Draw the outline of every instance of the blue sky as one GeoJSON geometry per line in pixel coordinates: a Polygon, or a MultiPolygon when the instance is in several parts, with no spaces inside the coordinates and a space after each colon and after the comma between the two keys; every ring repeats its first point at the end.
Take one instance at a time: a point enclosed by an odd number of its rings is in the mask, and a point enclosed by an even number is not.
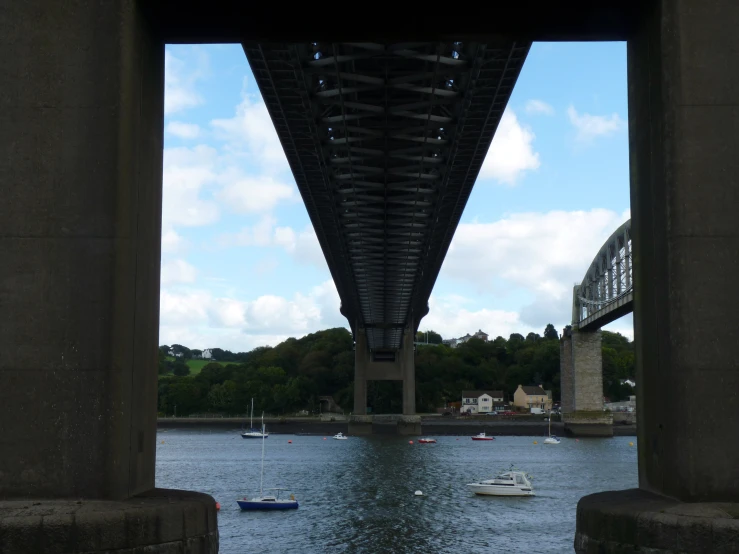
{"type": "MultiPolygon", "coordinates": [[[[194,348],[219,347],[242,351],[323,329],[348,324],[339,311],[339,300],[303,204],[240,45],[179,45],[166,48],[164,186],[160,344],[182,343],[194,348]]],[[[604,240],[629,216],[626,43],[536,43],[531,50],[456,233],[430,301],[431,311],[420,324],[450,338],[481,329],[493,336],[542,331],[549,321],[560,329],[569,322],[573,283],[579,282],[604,240]]],[[[630,315],[607,327],[633,337],[630,315]]]]}

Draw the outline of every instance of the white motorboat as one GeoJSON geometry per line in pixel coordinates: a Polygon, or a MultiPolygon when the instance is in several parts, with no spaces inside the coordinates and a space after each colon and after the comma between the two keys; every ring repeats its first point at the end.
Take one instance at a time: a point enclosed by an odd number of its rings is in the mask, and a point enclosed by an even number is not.
{"type": "Polygon", "coordinates": [[[477,435],[470,438],[475,441],[492,441],[496,439],[493,437],[487,436],[485,432],[482,432],[477,435]]]}
{"type": "Polygon", "coordinates": [[[349,438],[346,436],[341,432],[340,432],[333,436],[333,439],[338,440],[346,440],[349,438]]]}
{"type": "Polygon", "coordinates": [[[561,440],[557,437],[551,434],[551,411],[548,419],[549,421],[548,437],[542,442],[545,444],[560,444],[561,440]]]}
{"type": "Polygon", "coordinates": [[[477,495],[506,496],[535,496],[529,477],[525,472],[517,471],[507,471],[489,480],[485,480],[474,483],[470,483],[466,485],[473,492],[477,495]]]}

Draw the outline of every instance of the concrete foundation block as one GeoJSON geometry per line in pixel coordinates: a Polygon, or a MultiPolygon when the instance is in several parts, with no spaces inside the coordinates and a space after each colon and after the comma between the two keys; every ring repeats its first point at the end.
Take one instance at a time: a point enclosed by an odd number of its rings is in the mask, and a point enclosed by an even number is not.
{"type": "Polygon", "coordinates": [[[563,414],[564,431],[567,436],[578,437],[613,437],[613,414],[610,412],[596,412],[577,411],[563,414]]]}
{"type": "Polygon", "coordinates": [[[402,416],[398,419],[397,428],[398,435],[411,436],[418,436],[422,434],[421,425],[421,420],[420,416],[402,416]]]}
{"type": "Polygon", "coordinates": [[[372,435],[372,427],[373,417],[366,415],[354,415],[349,418],[348,433],[350,435],[372,435]]]}
{"type": "Polygon", "coordinates": [[[577,509],[577,528],[574,546],[577,554],[618,554],[642,552],[655,553],[701,553],[706,552],[726,554],[737,551],[739,540],[739,503],[685,503],[639,489],[606,492],[585,496],[579,501],[577,509]]]}
{"type": "Polygon", "coordinates": [[[26,500],[0,501],[0,552],[18,554],[64,554],[78,552],[88,554],[102,553],[123,554],[145,552],[149,554],[216,554],[218,550],[218,534],[215,502],[209,495],[177,490],[155,489],[125,501],[89,500],[26,500]]]}

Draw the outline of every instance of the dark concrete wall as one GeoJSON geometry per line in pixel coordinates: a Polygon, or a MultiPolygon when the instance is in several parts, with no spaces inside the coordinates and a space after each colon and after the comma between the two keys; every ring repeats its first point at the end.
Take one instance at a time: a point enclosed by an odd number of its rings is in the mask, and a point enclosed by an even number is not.
{"type": "Polygon", "coordinates": [[[4,311],[0,323],[0,494],[3,498],[62,497],[122,499],[154,487],[156,412],[156,354],[158,328],[161,203],[164,47],[147,26],[133,0],[54,2],[28,0],[4,3],[0,15],[0,187],[4,195],[0,207],[0,303],[4,311]]]}
{"type": "Polygon", "coordinates": [[[640,487],[685,501],[736,501],[739,496],[739,446],[733,438],[739,436],[739,358],[736,354],[736,321],[739,308],[736,279],[739,271],[739,41],[735,23],[739,20],[739,3],[732,0],[690,1],[663,0],[645,3],[641,29],[628,44],[629,116],[632,189],[631,193],[635,304],[634,318],[637,371],[640,487]]]}

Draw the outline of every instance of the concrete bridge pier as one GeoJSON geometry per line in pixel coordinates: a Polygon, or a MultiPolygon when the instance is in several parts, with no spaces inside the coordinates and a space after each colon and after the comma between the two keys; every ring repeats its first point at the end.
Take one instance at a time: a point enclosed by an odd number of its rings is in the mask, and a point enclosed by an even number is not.
{"type": "Polygon", "coordinates": [[[118,553],[216,553],[219,544],[214,500],[208,495],[155,488],[157,357],[161,223],[164,48],[133,1],[27,2],[7,2],[0,11],[0,182],[4,200],[0,204],[0,281],[0,460],[0,552],[17,554],[53,552],[118,553]]]}
{"type": "Polygon", "coordinates": [[[628,42],[629,120],[631,159],[631,197],[635,287],[634,323],[637,371],[637,398],[639,489],[584,496],[578,504],[575,548],[578,553],[669,552],[735,552],[739,543],[739,426],[739,358],[736,354],[736,320],[739,310],[736,277],[739,272],[739,159],[736,154],[739,149],[739,35],[734,22],[739,21],[739,4],[732,0],[646,1],[640,29],[628,42]]]}
{"type": "Polygon", "coordinates": [[[401,347],[391,358],[386,354],[377,355],[368,349],[366,330],[358,328],[355,338],[354,410],[349,423],[349,433],[354,435],[371,434],[376,431],[387,435],[390,425],[394,434],[413,435],[420,435],[421,431],[420,416],[416,415],[415,400],[415,361],[413,324],[404,333],[401,347]],[[367,382],[371,380],[394,380],[403,382],[403,416],[373,416],[367,414],[367,382]]]}
{"type": "Polygon", "coordinates": [[[583,331],[567,328],[563,334],[560,346],[560,355],[563,421],[566,435],[572,436],[613,437],[613,421],[611,412],[603,412],[602,345],[601,331],[583,331]]]}

